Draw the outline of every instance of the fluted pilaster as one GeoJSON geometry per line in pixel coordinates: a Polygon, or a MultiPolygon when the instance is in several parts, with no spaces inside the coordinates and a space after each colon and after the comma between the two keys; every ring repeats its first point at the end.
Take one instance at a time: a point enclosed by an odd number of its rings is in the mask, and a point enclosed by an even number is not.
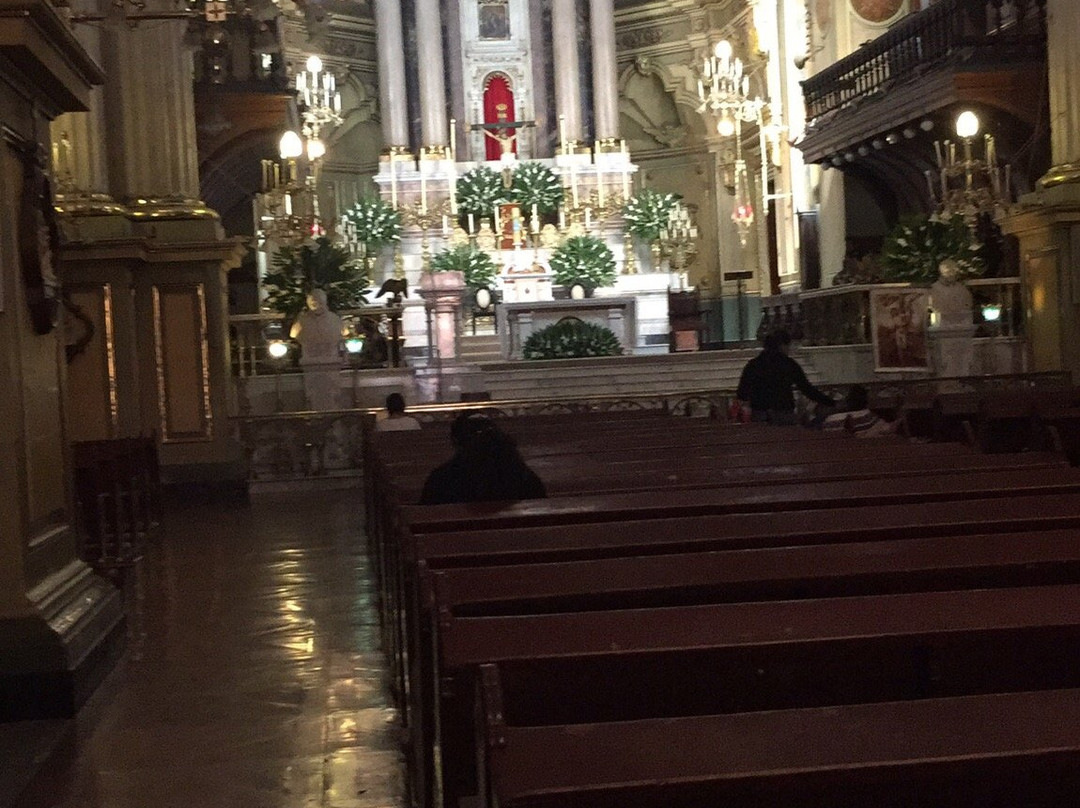
{"type": "Polygon", "coordinates": [[[1075,34],[1080,28],[1080,4],[1073,0],[1047,0],[1048,24],[1048,67],[1052,156],[1053,167],[1042,181],[1044,185],[1053,185],[1065,182],[1080,182],[1080,48],[1076,48],[1075,34]]]}

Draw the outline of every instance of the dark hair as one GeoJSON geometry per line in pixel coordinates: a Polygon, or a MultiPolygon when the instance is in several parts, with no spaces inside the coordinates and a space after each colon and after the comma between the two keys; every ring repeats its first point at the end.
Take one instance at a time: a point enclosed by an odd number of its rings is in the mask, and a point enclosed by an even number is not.
{"type": "Polygon", "coordinates": [[[780,329],[766,334],[763,340],[763,346],[765,350],[778,350],[782,347],[791,344],[791,339],[790,335],[785,329],[780,329]]]}
{"type": "Polygon", "coordinates": [[[848,391],[846,399],[847,407],[851,410],[862,410],[868,408],[869,400],[869,396],[867,388],[862,385],[852,385],[848,391]]]}
{"type": "Polygon", "coordinates": [[[456,453],[467,465],[470,471],[467,480],[463,481],[466,492],[466,501],[489,501],[508,500],[522,498],[523,475],[531,474],[512,437],[507,434],[488,416],[476,412],[459,414],[451,426],[451,437],[456,453]]]}
{"type": "Polygon", "coordinates": [[[405,401],[401,393],[390,393],[386,398],[385,403],[388,413],[393,414],[401,414],[405,412],[405,401]]]}

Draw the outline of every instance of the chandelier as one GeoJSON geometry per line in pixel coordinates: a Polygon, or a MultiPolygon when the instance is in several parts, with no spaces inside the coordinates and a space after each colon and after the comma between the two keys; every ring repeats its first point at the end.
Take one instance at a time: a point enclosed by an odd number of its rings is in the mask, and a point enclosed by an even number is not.
{"type": "Polygon", "coordinates": [[[760,143],[762,171],[762,194],[767,188],[766,130],[762,112],[768,103],[759,96],[751,96],[750,81],[741,59],[733,56],[732,45],[726,40],[721,40],[704,59],[698,81],[699,114],[711,113],[717,119],[716,130],[721,137],[735,137],[734,186],[734,209],[731,218],[737,228],[740,244],[745,247],[755,219],[754,203],[751,198],[748,167],[743,152],[742,123],[757,123],[760,143]]]}
{"type": "Polygon", "coordinates": [[[342,123],[341,110],[341,97],[336,87],[336,77],[332,72],[324,70],[322,61],[316,54],[308,57],[305,70],[298,73],[296,79],[296,86],[301,107],[302,134],[309,142],[318,141],[321,147],[321,133],[324,127],[336,125],[342,123]]]}
{"type": "Polygon", "coordinates": [[[1005,164],[1004,177],[998,164],[995,139],[988,133],[982,137],[982,156],[975,154],[981,124],[976,114],[969,110],[960,113],[955,124],[955,130],[960,143],[949,140],[934,142],[938,170],[925,172],[930,199],[939,218],[961,217],[973,231],[980,216],[988,215],[997,220],[1004,214],[1011,200],[1011,166],[1005,164]]]}

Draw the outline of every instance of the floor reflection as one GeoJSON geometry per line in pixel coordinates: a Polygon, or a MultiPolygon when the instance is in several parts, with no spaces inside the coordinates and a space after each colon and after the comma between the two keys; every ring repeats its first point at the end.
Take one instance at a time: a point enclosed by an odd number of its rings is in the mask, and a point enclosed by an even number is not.
{"type": "Polygon", "coordinates": [[[172,512],[148,553],[130,597],[129,647],[125,658],[78,717],[76,754],[67,766],[59,766],[20,808],[308,808],[395,808],[402,804],[403,777],[398,724],[389,700],[386,666],[377,643],[377,621],[357,492],[330,492],[257,499],[248,507],[208,506],[172,512]]]}

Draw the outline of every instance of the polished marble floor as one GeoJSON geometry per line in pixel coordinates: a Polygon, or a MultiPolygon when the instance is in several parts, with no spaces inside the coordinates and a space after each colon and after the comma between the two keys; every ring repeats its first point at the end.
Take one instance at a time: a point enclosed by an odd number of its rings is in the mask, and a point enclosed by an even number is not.
{"type": "Polygon", "coordinates": [[[373,587],[363,539],[359,491],[261,497],[246,505],[214,505],[172,510],[144,560],[137,587],[131,592],[128,652],[76,721],[76,753],[71,763],[55,767],[20,808],[385,808],[402,804],[403,778],[400,732],[388,695],[386,666],[380,652],[373,587]]]}

